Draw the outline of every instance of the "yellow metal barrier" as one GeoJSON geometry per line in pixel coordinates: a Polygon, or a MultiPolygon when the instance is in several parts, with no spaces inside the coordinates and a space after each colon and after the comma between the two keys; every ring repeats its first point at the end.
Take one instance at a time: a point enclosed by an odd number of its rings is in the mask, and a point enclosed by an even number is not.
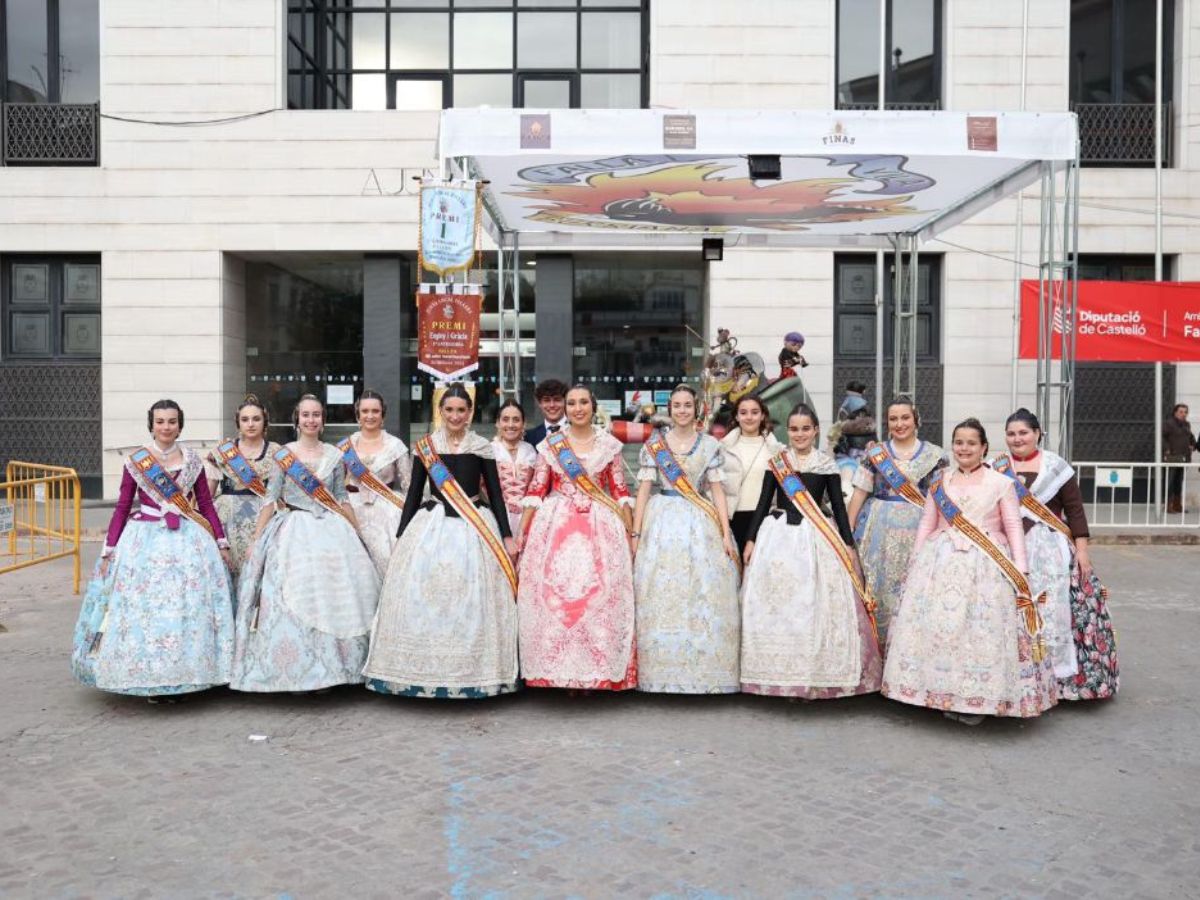
{"type": "Polygon", "coordinates": [[[0,486],[0,500],[7,509],[0,509],[0,516],[12,515],[12,529],[5,535],[0,529],[0,546],[6,550],[0,553],[0,574],[68,556],[74,557],[74,593],[80,593],[81,571],[80,537],[81,529],[81,487],[76,471],[70,468],[15,461],[10,461],[6,468],[6,479],[0,486]]]}

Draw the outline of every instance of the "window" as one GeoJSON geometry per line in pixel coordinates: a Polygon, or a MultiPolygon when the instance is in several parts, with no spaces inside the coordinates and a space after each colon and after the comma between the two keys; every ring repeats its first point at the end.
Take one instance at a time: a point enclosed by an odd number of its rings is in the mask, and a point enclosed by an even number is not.
{"type": "MultiPolygon", "coordinates": [[[[892,109],[938,109],[941,101],[942,0],[888,0],[886,7],[886,41],[885,104],[892,109]]],[[[837,108],[875,108],[879,95],[879,0],[837,0],[837,108]]]]}
{"type": "MultiPolygon", "coordinates": [[[[875,287],[876,263],[874,254],[837,254],[835,258],[835,356],[839,360],[875,359],[875,287]]],[[[917,338],[917,357],[919,362],[937,362],[940,358],[940,255],[919,255],[918,268],[917,338]]],[[[894,338],[894,316],[892,255],[888,253],[885,257],[884,354],[889,359],[893,356],[894,338]]]]}
{"type": "Polygon", "coordinates": [[[100,358],[100,263],[98,257],[7,256],[0,265],[2,280],[0,294],[3,310],[3,356],[4,360],[61,359],[87,360],[100,358]]]}
{"type": "Polygon", "coordinates": [[[647,0],[289,0],[289,106],[294,108],[417,109],[478,106],[563,108],[576,107],[641,108],[648,102],[647,0]]]}
{"type": "Polygon", "coordinates": [[[0,0],[0,69],[3,73],[2,101],[13,103],[56,103],[89,104],[99,101],[98,0],[0,0]]]}
{"type": "MultiPolygon", "coordinates": [[[[1139,166],[1154,165],[1155,36],[1156,0],[1072,0],[1071,10],[1069,91],[1073,110],[1079,115],[1082,163],[1111,166],[1139,166]]],[[[1164,135],[1170,135],[1169,109],[1172,87],[1174,2],[1164,2],[1163,69],[1164,135]]],[[[1169,164],[1169,153],[1163,162],[1169,164]]]]}

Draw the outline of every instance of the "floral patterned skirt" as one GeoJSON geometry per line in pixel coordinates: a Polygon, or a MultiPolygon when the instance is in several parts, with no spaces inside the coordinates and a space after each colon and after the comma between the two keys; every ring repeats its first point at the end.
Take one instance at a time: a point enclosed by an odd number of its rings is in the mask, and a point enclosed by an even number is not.
{"type": "Polygon", "coordinates": [[[233,646],[233,615],[229,574],[210,534],[186,518],[175,531],[158,522],[129,520],[118,543],[107,577],[101,577],[99,560],[87,590],[75,628],[72,667],[76,678],[83,684],[117,693],[145,696],[189,693],[229,682],[233,646]],[[94,639],[103,622],[104,633],[97,644],[94,639]]]}
{"type": "Polygon", "coordinates": [[[994,561],[973,545],[960,550],[952,532],[942,531],[932,536],[915,556],[899,610],[893,619],[882,687],[884,696],[906,703],[959,713],[1019,717],[1035,717],[1057,703],[1057,689],[1049,656],[1035,663],[1030,640],[1018,614],[1014,592],[994,561]]]}
{"type": "MultiPolygon", "coordinates": [[[[364,673],[368,688],[382,693],[423,697],[475,698],[511,692],[518,686],[517,615],[513,592],[496,559],[472,525],[461,518],[448,516],[442,503],[417,513],[396,545],[381,592],[364,673]]],[[[499,537],[499,530],[489,509],[479,509],[489,528],[499,537]]]]}
{"type": "Polygon", "coordinates": [[[574,499],[553,492],[537,511],[522,555],[518,599],[521,668],[528,687],[622,690],[637,687],[634,596],[632,562],[624,525],[613,512],[579,495],[574,499]]]}
{"type": "Polygon", "coordinates": [[[1119,688],[1119,665],[1115,635],[1107,605],[1108,591],[1093,574],[1085,583],[1073,582],[1070,597],[1075,650],[1079,669],[1073,677],[1059,680],[1058,685],[1060,700],[1106,699],[1115,696],[1119,688]]]}
{"type": "Polygon", "coordinates": [[[832,548],[807,520],[791,526],[783,517],[767,519],[760,528],[753,557],[745,572],[742,590],[741,688],[743,692],[810,699],[827,699],[879,691],[883,661],[866,611],[851,579],[832,548]]]}
{"type": "Polygon", "coordinates": [[[361,671],[367,653],[369,625],[377,600],[379,583],[373,565],[353,530],[341,517],[332,514],[319,518],[306,511],[290,510],[276,513],[255,545],[239,580],[239,599],[235,625],[236,643],[230,688],[248,692],[311,691],[342,684],[362,683],[361,671]],[[350,620],[348,625],[336,626],[329,616],[316,613],[319,608],[344,610],[339,618],[350,620]]]}
{"type": "Polygon", "coordinates": [[[741,616],[738,595],[738,574],[734,562],[725,554],[719,528],[686,498],[659,494],[651,498],[643,522],[640,543],[634,566],[639,691],[670,693],[735,693],[740,691],[739,661],[741,616]]]}
{"type": "Polygon", "coordinates": [[[859,517],[858,551],[869,588],[878,605],[876,616],[880,643],[886,650],[888,629],[901,602],[904,583],[911,563],[916,534],[923,510],[905,501],[882,500],[872,497],[866,501],[859,517]]]}
{"type": "Polygon", "coordinates": [[[229,542],[233,576],[236,578],[239,574],[252,544],[257,523],[257,519],[265,500],[253,494],[221,494],[213,501],[229,542]]]}

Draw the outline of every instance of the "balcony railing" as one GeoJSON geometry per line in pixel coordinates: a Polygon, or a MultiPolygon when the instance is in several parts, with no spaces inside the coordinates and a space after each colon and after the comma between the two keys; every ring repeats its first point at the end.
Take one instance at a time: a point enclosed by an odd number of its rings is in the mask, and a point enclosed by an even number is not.
{"type": "Polygon", "coordinates": [[[99,108],[97,104],[3,103],[0,121],[3,166],[28,165],[58,166],[63,165],[99,165],[99,108]]]}
{"type": "MultiPolygon", "coordinates": [[[[885,110],[910,111],[935,111],[940,109],[940,103],[936,101],[923,102],[909,101],[885,101],[885,110]]],[[[836,107],[840,110],[848,110],[871,111],[878,109],[878,104],[869,102],[839,102],[836,107]]]]}
{"type": "MultiPolygon", "coordinates": [[[[1081,163],[1094,166],[1154,166],[1154,128],[1155,108],[1153,103],[1077,103],[1072,106],[1078,117],[1081,163]]],[[[1170,165],[1170,103],[1163,103],[1163,127],[1164,165],[1170,165]]]]}

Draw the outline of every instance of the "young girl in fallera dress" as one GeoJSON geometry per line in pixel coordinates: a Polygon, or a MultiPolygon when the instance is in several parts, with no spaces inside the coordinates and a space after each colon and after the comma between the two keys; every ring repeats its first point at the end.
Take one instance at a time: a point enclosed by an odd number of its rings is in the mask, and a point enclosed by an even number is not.
{"type": "Polygon", "coordinates": [[[1026,574],[1028,567],[1019,503],[1011,480],[983,464],[988,445],[984,427],[972,418],[953,429],[953,463],[931,486],[916,539],[912,563],[891,631],[881,693],[898,701],[938,709],[971,725],[986,715],[1036,717],[1057,703],[1057,688],[1050,658],[1041,654],[1026,574]]]}
{"type": "Polygon", "coordinates": [[[566,393],[567,426],[539,443],[536,470],[527,493],[521,533],[526,535],[523,546],[519,595],[520,649],[523,676],[527,686],[619,690],[637,687],[634,592],[629,533],[632,501],[625,483],[620,441],[593,424],[597,405],[590,389],[576,385],[566,393]]]}
{"type": "Polygon", "coordinates": [[[223,442],[205,456],[205,472],[215,505],[230,544],[231,568],[235,578],[240,572],[253,540],[259,515],[265,503],[269,484],[281,474],[272,456],[280,447],[265,438],[269,421],[265,407],[254,394],[248,394],[235,413],[236,439],[223,442]]]}
{"type": "Polygon", "coordinates": [[[418,697],[481,698],[514,691],[518,685],[515,553],[492,444],[469,429],[473,402],[464,386],[454,382],[438,401],[443,426],[415,444],[412,481],[400,524],[400,534],[385,576],[365,672],[368,688],[381,693],[418,697]],[[421,497],[428,482],[431,500],[422,506],[421,497]],[[486,489],[486,506],[478,503],[486,489]]]}
{"type": "Polygon", "coordinates": [[[233,647],[233,614],[228,544],[208,488],[200,455],[176,444],[184,425],[184,411],[172,400],[160,400],[149,409],[147,422],[153,441],[130,454],[124,463],[119,496],[100,559],[88,587],[75,630],[72,666],[76,678],[84,684],[112,692],[152,697],[190,693],[229,682],[233,647]]]}
{"type": "Polygon", "coordinates": [[[869,446],[852,478],[854,490],[849,506],[849,519],[858,539],[859,551],[870,591],[878,606],[876,616],[880,642],[885,651],[889,624],[899,604],[927,494],[933,478],[946,464],[945,451],[937,445],[918,439],[919,412],[911,400],[897,399],[889,403],[885,413],[890,440],[869,446]]]}
{"type": "Polygon", "coordinates": [[[826,699],[879,691],[883,661],[871,621],[872,602],[862,589],[862,575],[842,496],[840,475],[833,457],[819,449],[819,424],[815,412],[802,404],[788,418],[789,447],[770,460],[768,470],[760,479],[760,496],[747,535],[742,602],[741,686],[744,692],[814,699],[826,699]],[[833,523],[826,521],[820,506],[827,498],[833,513],[833,523]],[[773,502],[784,514],[776,519],[768,515],[773,502]]]}
{"type": "Polygon", "coordinates": [[[355,401],[355,414],[359,429],[339,445],[346,465],[346,488],[362,539],[381,578],[384,574],[395,542],[404,500],[411,475],[411,460],[405,443],[384,430],[386,404],[378,392],[367,389],[355,401]],[[354,473],[359,466],[366,470],[360,477],[354,473]]]}
{"type": "Polygon", "coordinates": [[[636,622],[639,690],[670,693],[733,693],[739,691],[740,619],[737,556],[726,507],[720,443],[710,435],[698,433],[696,426],[697,393],[688,385],[680,385],[670,394],[671,429],[654,433],[641,451],[638,490],[634,519],[636,622]],[[651,489],[657,482],[661,491],[651,498],[651,489]]]}
{"type": "Polygon", "coordinates": [[[511,531],[518,541],[521,533],[520,523],[526,491],[533,477],[537,461],[536,449],[524,440],[525,428],[525,417],[523,408],[516,400],[508,399],[501,404],[496,421],[497,434],[492,443],[511,531]]]}
{"type": "Polygon", "coordinates": [[[318,690],[336,685],[360,683],[380,585],[375,568],[358,534],[357,524],[346,493],[342,455],[336,447],[321,441],[325,413],[323,403],[314,395],[304,395],[292,414],[298,438],[273,454],[279,474],[269,485],[267,501],[259,517],[258,532],[240,578],[236,627],[236,642],[231,688],[257,692],[318,690]]]}
{"type": "Polygon", "coordinates": [[[1024,407],[1007,418],[1005,433],[1008,453],[993,461],[993,468],[1018,480],[1017,491],[1022,495],[1022,512],[1029,562],[1031,587],[1035,595],[1044,591],[1048,601],[1043,609],[1044,635],[1059,687],[1059,700],[1102,699],[1114,696],[1119,688],[1119,670],[1114,633],[1107,605],[1107,592],[1094,573],[1088,548],[1089,530],[1081,493],[1073,468],[1062,457],[1039,446],[1042,433],[1036,416],[1024,407]]]}

